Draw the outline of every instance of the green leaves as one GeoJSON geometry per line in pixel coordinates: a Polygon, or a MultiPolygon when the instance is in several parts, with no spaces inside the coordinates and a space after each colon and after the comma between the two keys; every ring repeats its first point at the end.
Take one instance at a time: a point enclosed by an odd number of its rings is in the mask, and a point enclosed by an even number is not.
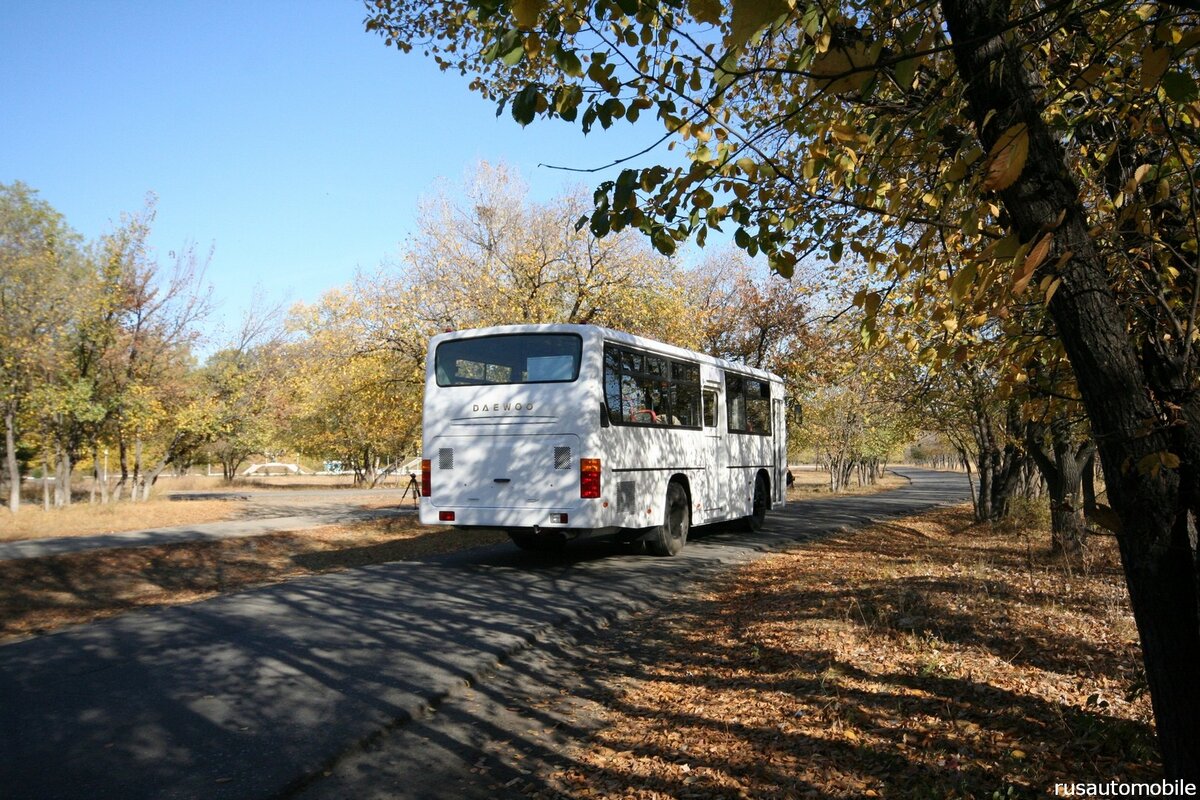
{"type": "Polygon", "coordinates": [[[539,99],[541,95],[539,87],[534,84],[529,84],[513,97],[511,112],[513,119],[524,127],[532,121],[537,113],[539,99]]]}
{"type": "Polygon", "coordinates": [[[1181,104],[1193,102],[1200,98],[1200,88],[1195,77],[1192,73],[1184,71],[1170,71],[1164,75],[1161,82],[1163,89],[1170,101],[1181,104]]]}

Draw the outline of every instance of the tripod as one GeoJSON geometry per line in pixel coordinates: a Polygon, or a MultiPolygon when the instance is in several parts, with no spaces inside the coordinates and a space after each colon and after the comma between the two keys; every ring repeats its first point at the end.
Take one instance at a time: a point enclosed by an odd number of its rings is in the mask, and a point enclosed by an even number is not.
{"type": "Polygon", "coordinates": [[[409,473],[409,481],[401,497],[401,501],[411,496],[414,506],[418,504],[421,495],[420,486],[416,478],[414,473],[409,473]]]}

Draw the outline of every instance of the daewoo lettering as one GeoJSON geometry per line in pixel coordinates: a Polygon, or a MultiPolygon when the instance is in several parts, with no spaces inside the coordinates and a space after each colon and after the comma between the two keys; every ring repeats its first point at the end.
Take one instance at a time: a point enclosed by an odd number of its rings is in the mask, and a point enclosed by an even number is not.
{"type": "Polygon", "coordinates": [[[532,411],[534,407],[532,403],[510,403],[476,404],[472,406],[472,412],[478,412],[517,411],[532,411]]]}

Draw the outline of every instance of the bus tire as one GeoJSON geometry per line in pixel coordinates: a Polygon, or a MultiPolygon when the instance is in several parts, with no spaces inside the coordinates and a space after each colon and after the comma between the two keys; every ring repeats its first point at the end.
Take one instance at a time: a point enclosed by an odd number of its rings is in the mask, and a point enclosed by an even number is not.
{"type": "Polygon", "coordinates": [[[647,546],[652,554],[660,556],[675,556],[684,548],[690,527],[690,510],[687,492],[679,482],[671,482],[667,489],[663,524],[656,527],[651,536],[647,538],[647,546]]]}
{"type": "Polygon", "coordinates": [[[760,472],[756,477],[752,505],[752,513],[743,520],[748,531],[755,532],[760,531],[764,525],[767,512],[770,506],[768,479],[760,472]]]}

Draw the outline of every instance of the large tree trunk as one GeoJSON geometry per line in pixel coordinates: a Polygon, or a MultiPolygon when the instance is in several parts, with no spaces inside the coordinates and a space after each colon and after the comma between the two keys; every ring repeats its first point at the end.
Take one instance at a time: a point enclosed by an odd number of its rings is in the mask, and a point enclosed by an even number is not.
{"type": "Polygon", "coordinates": [[[1200,466],[1194,459],[1199,447],[1180,447],[1176,437],[1197,441],[1200,411],[1184,418],[1184,431],[1173,432],[1155,422],[1162,420],[1123,313],[1110,286],[1105,263],[1088,235],[1089,223],[1059,146],[1042,121],[1038,98],[1009,32],[1009,4],[1004,0],[943,0],[942,6],[953,39],[955,58],[984,151],[989,153],[1004,132],[1018,124],[1026,124],[1030,143],[1026,163],[1017,181],[999,193],[1016,232],[1028,243],[1053,230],[1054,239],[1043,272],[1052,264],[1063,281],[1048,306],[1071,363],[1097,440],[1110,500],[1120,519],[1118,539],[1131,602],[1140,635],[1166,777],[1200,783],[1200,683],[1195,672],[1200,660],[1200,592],[1197,555],[1188,533],[1188,503],[1200,466]],[[1180,469],[1148,467],[1161,452],[1180,456],[1180,469]],[[1188,479],[1187,491],[1181,494],[1181,476],[1188,479]]]}

